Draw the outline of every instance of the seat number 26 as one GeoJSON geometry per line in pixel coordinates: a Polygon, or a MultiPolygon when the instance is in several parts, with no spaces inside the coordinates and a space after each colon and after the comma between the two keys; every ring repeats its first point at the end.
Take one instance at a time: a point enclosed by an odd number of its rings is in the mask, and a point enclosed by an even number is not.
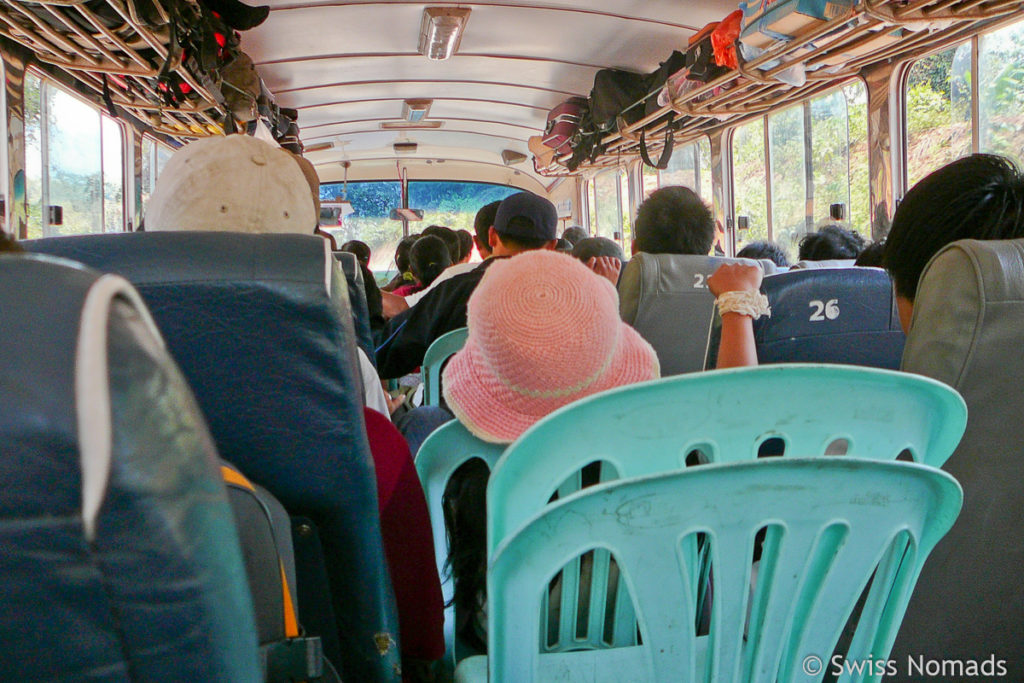
{"type": "Polygon", "coordinates": [[[815,321],[834,320],[839,317],[840,312],[838,304],[838,299],[831,299],[826,302],[819,300],[813,300],[809,302],[809,306],[813,311],[810,316],[809,321],[815,321]]]}

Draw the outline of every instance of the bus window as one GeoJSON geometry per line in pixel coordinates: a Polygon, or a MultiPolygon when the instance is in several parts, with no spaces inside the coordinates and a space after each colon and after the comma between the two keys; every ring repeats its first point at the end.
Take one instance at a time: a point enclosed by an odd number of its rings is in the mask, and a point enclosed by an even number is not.
{"type": "Polygon", "coordinates": [[[640,163],[641,172],[641,176],[643,199],[645,199],[659,187],[659,178],[660,174],[659,170],[651,167],[644,163],[640,163]]]}
{"type": "Polygon", "coordinates": [[[769,148],[771,175],[771,198],[770,205],[771,215],[772,239],[793,256],[800,238],[814,227],[807,224],[806,209],[807,185],[806,181],[804,107],[799,104],[769,116],[769,148]]]}
{"type": "Polygon", "coordinates": [[[587,207],[588,223],[588,233],[591,235],[597,235],[597,208],[596,185],[595,179],[591,178],[586,184],[587,207]]]}
{"type": "Polygon", "coordinates": [[[143,212],[155,185],[156,180],[173,153],[171,148],[148,136],[143,136],[142,143],[141,197],[142,207],[143,212]]]}
{"type": "Polygon", "coordinates": [[[851,228],[870,240],[871,234],[869,215],[869,178],[868,169],[866,89],[862,81],[855,81],[840,89],[811,100],[811,140],[813,219],[815,225],[831,219],[830,208],[832,204],[843,204],[845,208],[845,220],[851,228]]]}
{"type": "MultiPolygon", "coordinates": [[[[378,182],[348,182],[345,197],[352,203],[353,213],[341,218],[338,227],[322,226],[333,235],[339,247],[348,240],[358,239],[366,243],[371,249],[371,259],[370,268],[380,281],[386,273],[395,274],[394,252],[398,242],[403,236],[403,225],[401,221],[389,219],[391,210],[402,206],[401,199],[401,184],[397,181],[382,181],[378,182]]],[[[320,198],[322,202],[334,201],[342,197],[343,183],[327,183],[320,186],[320,198]]],[[[410,232],[417,232],[428,224],[415,223],[410,225],[410,232]]]]}
{"type": "Polygon", "coordinates": [[[712,202],[712,189],[710,167],[710,144],[708,138],[702,138],[696,142],[675,148],[667,168],[658,172],[658,186],[682,185],[691,189],[699,195],[704,202],[710,206],[712,202]]]}
{"type": "Polygon", "coordinates": [[[123,167],[124,131],[118,123],[84,102],[28,72],[25,77],[26,157],[27,190],[29,206],[28,227],[29,237],[80,234],[124,230],[124,184],[123,167]],[[54,213],[44,207],[62,207],[60,220],[54,213]]]}
{"type": "Polygon", "coordinates": [[[970,83],[971,59],[969,42],[959,46],[919,60],[910,69],[906,83],[905,98],[907,134],[906,164],[908,187],[912,186],[930,172],[972,151],[971,90],[970,83]]]}
{"type": "Polygon", "coordinates": [[[592,213],[592,234],[619,241],[623,232],[624,218],[628,213],[628,193],[623,193],[624,181],[626,174],[623,169],[614,168],[597,173],[592,182],[596,205],[596,212],[592,213]],[[593,226],[593,218],[596,214],[596,226],[593,226]]]}
{"type": "Polygon", "coordinates": [[[732,161],[734,185],[736,228],[736,246],[737,250],[747,243],[755,241],[771,239],[768,228],[767,187],[765,175],[765,154],[764,119],[760,118],[736,128],[732,141],[732,161]],[[742,229],[745,220],[747,229],[742,229]]]}
{"type": "Polygon", "coordinates": [[[1024,163],[1024,86],[1024,23],[1019,23],[996,32],[981,36],[979,53],[980,139],[981,150],[1007,156],[1020,164],[1024,163]]]}
{"type": "Polygon", "coordinates": [[[434,224],[448,227],[454,230],[464,229],[474,234],[474,222],[476,213],[481,207],[494,201],[499,201],[520,190],[508,186],[469,182],[427,181],[409,181],[409,207],[424,210],[423,227],[434,224]]]}

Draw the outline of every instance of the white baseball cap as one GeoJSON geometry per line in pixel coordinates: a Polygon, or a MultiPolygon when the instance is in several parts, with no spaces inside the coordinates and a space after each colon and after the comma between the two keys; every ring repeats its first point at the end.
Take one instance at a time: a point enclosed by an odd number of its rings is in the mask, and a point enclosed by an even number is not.
{"type": "Polygon", "coordinates": [[[196,140],[175,152],[159,176],[145,211],[145,231],[229,231],[255,233],[312,233],[318,222],[308,183],[294,158],[289,152],[252,137],[240,134],[224,137],[213,137],[196,140]]]}

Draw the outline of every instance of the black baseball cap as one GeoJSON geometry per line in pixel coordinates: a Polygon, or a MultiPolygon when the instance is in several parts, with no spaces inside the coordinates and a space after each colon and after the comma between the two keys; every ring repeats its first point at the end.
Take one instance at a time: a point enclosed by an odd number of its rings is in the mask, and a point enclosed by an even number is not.
{"type": "Polygon", "coordinates": [[[498,208],[493,227],[499,234],[517,237],[551,240],[558,238],[556,234],[558,221],[556,208],[552,202],[538,195],[528,192],[522,192],[512,195],[503,200],[498,208]],[[523,225],[509,226],[509,222],[516,217],[526,218],[533,225],[523,225]]]}

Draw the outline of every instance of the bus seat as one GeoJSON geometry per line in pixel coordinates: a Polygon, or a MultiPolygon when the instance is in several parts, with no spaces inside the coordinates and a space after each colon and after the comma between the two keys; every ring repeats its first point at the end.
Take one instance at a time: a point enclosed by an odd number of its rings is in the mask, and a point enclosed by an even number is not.
{"type": "Polygon", "coordinates": [[[333,251],[334,258],[339,262],[347,282],[349,301],[353,315],[357,344],[367,355],[371,362],[375,364],[375,348],[370,325],[368,308],[363,281],[363,275],[355,255],[349,252],[333,251]]]}
{"type": "Polygon", "coordinates": [[[902,364],[903,370],[937,379],[960,391],[969,409],[965,437],[943,468],[960,481],[965,493],[965,508],[953,529],[936,549],[912,599],[893,655],[953,660],[983,660],[991,654],[1007,663],[1006,680],[1024,680],[1024,638],[1020,637],[1024,616],[1024,455],[1024,395],[1021,384],[1024,373],[1024,239],[1000,241],[962,240],[949,245],[933,257],[921,275],[902,364]]]}
{"type": "MultiPolygon", "coordinates": [[[[621,317],[654,347],[659,359],[662,377],[703,370],[708,338],[708,331],[714,310],[714,298],[707,289],[706,280],[722,263],[754,263],[750,260],[708,256],[665,254],[652,254],[639,252],[624,267],[618,286],[621,317]]],[[[776,266],[769,259],[758,260],[766,274],[776,273],[776,266]]]]}
{"type": "Polygon", "coordinates": [[[101,270],[117,272],[133,282],[146,301],[203,410],[220,454],[252,481],[268,488],[294,517],[306,518],[295,541],[300,613],[310,634],[322,636],[326,658],[339,663],[343,680],[396,681],[400,667],[397,617],[380,535],[375,478],[365,428],[347,285],[323,239],[310,235],[173,232],[154,232],[53,238],[24,242],[26,249],[73,258],[101,270]],[[303,580],[303,576],[328,577],[325,585],[303,580]]]}
{"type": "Polygon", "coordinates": [[[468,334],[468,327],[462,327],[443,334],[431,343],[424,355],[422,366],[424,390],[423,405],[441,405],[441,377],[442,367],[447,360],[464,347],[468,334]]]}
{"type": "MultiPolygon", "coordinates": [[[[852,613],[866,583],[872,581],[865,608],[859,613],[853,642],[840,650],[854,663],[885,658],[919,570],[933,547],[954,522],[964,494],[952,476],[933,468],[910,463],[837,458],[786,458],[694,468],[596,486],[559,501],[497,539],[488,572],[488,666],[470,666],[480,659],[466,659],[455,679],[468,682],[473,671],[496,683],[519,681],[678,681],[821,680],[822,666],[808,674],[808,653],[822,652],[826,669],[841,629],[852,613]],[[611,551],[634,596],[640,645],[543,653],[542,612],[551,577],[567,559],[597,548],[611,551]],[[714,573],[714,616],[707,637],[696,627],[701,608],[686,587],[702,570],[699,559],[679,550],[698,537],[708,546],[714,573]],[[752,580],[752,562],[759,533],[766,533],[758,569],[752,580]]],[[[500,484],[506,475],[501,460],[492,475],[492,484],[500,484]]],[[[510,502],[490,490],[488,502],[510,502]]]]}
{"type": "Polygon", "coordinates": [[[444,629],[446,651],[444,662],[449,671],[453,671],[460,657],[455,646],[455,609],[451,602],[454,596],[453,578],[445,570],[448,554],[448,539],[443,508],[443,494],[453,474],[464,463],[474,458],[480,458],[491,470],[505,449],[506,445],[485,442],[472,434],[456,419],[438,428],[425,439],[416,455],[415,464],[426,498],[432,530],[438,573],[442,580],[442,593],[445,606],[444,629]]]}
{"type": "Polygon", "coordinates": [[[855,263],[855,259],[828,259],[824,260],[800,260],[790,266],[789,270],[810,270],[854,267],[855,263]]]}
{"type": "Polygon", "coordinates": [[[261,679],[252,604],[231,510],[217,468],[217,453],[190,390],[168,353],[137,293],[120,277],[101,275],[64,260],[38,256],[0,255],[0,360],[0,577],[5,603],[0,618],[0,669],[5,680],[222,681],[245,683],[261,679]]]}
{"type": "MultiPolygon", "coordinates": [[[[793,362],[838,363],[898,370],[905,338],[899,323],[890,277],[882,268],[853,268],[801,269],[764,278],[761,289],[768,298],[772,316],[754,320],[754,332],[758,361],[762,364],[793,362]]],[[[716,314],[709,340],[706,368],[716,367],[721,318],[716,314]]]]}

